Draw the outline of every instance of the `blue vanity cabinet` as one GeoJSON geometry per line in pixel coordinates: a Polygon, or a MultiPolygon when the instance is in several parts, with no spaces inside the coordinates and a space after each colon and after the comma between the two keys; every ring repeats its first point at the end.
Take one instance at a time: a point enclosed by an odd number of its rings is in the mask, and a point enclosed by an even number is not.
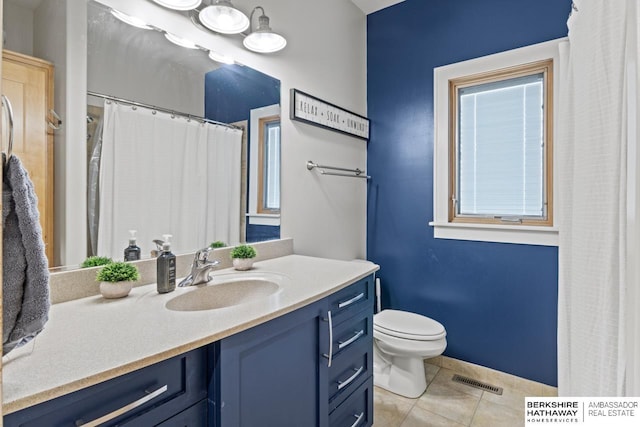
{"type": "Polygon", "coordinates": [[[373,421],[372,378],[373,275],[360,280],[344,289],[317,302],[263,324],[224,339],[210,347],[211,374],[212,378],[209,389],[209,401],[210,427],[251,427],[255,426],[312,427],[371,426],[373,421]]]}
{"type": "Polygon", "coordinates": [[[188,422],[181,424],[183,420],[204,420],[207,416],[206,396],[207,355],[206,348],[197,349],[108,381],[89,387],[5,416],[4,427],[81,426],[122,410],[120,414],[102,422],[99,426],[108,426],[147,427],[159,425],[164,427],[207,425],[203,422],[199,424],[188,422]]]}
{"type": "Polygon", "coordinates": [[[224,339],[210,347],[213,364],[212,380],[209,388],[210,410],[210,427],[294,426],[327,427],[327,401],[321,398],[327,394],[326,374],[327,370],[322,355],[328,351],[328,331],[324,317],[326,313],[326,302],[322,300],[270,321],[224,339]]]}

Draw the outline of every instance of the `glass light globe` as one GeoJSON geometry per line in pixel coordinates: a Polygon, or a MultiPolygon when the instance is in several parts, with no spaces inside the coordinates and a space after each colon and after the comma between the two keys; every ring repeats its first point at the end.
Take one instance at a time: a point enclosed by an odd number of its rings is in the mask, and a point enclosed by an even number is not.
{"type": "Polygon", "coordinates": [[[260,53],[272,53],[283,49],[287,43],[286,39],[281,35],[271,32],[255,31],[257,32],[252,33],[244,39],[243,44],[249,50],[260,53]]]}
{"type": "Polygon", "coordinates": [[[202,0],[152,0],[156,3],[164,7],[176,10],[180,10],[182,11],[187,10],[191,10],[196,8],[200,5],[202,0]]]}
{"type": "Polygon", "coordinates": [[[236,8],[228,1],[221,0],[212,5],[208,6],[201,10],[198,17],[201,23],[206,27],[216,32],[223,34],[237,34],[246,30],[250,24],[249,19],[246,15],[236,8]]]}

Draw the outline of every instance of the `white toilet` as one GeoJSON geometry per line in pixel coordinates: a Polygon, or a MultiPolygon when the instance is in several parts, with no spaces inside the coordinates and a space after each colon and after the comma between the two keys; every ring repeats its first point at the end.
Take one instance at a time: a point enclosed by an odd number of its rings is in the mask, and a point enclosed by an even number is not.
{"type": "Polygon", "coordinates": [[[445,326],[432,319],[415,313],[386,309],[374,315],[373,329],[374,343],[374,384],[391,392],[411,398],[419,397],[426,389],[425,369],[423,359],[441,355],[447,346],[445,326]]]}

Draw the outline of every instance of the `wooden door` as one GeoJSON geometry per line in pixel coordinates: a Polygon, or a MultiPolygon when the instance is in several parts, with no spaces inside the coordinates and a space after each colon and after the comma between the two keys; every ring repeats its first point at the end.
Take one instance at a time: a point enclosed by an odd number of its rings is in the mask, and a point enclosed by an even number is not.
{"type": "Polygon", "coordinates": [[[14,134],[13,153],[19,157],[31,177],[38,199],[38,207],[47,256],[51,266],[53,261],[53,229],[54,223],[53,176],[53,129],[49,127],[50,111],[53,107],[53,63],[3,49],[2,74],[2,93],[10,99],[14,114],[14,134]]]}

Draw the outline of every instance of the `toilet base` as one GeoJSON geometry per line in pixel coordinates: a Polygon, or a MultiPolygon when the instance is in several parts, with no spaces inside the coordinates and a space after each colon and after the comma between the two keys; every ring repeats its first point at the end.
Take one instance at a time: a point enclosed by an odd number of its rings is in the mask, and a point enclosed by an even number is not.
{"type": "Polygon", "coordinates": [[[422,357],[411,357],[391,356],[386,354],[382,356],[374,339],[374,385],[399,395],[410,398],[415,398],[420,397],[427,388],[424,364],[422,357]]]}

